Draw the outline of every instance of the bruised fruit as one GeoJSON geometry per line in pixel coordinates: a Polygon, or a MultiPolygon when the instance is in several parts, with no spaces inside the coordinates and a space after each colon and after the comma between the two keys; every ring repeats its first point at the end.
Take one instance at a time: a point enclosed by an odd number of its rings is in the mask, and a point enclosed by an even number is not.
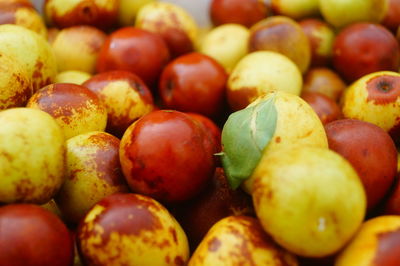
{"type": "Polygon", "coordinates": [[[324,125],[332,121],[339,119],[342,115],[341,110],[338,104],[333,100],[327,96],[321,93],[315,92],[306,92],[301,94],[301,98],[307,102],[313,109],[321,120],[324,125]]]}
{"type": "Polygon", "coordinates": [[[67,228],[58,217],[37,205],[25,204],[13,204],[0,207],[0,265],[26,266],[29,265],[43,265],[66,266],[72,265],[74,254],[72,237],[67,228]]]}
{"type": "Polygon", "coordinates": [[[79,225],[77,236],[78,249],[85,265],[141,265],[145,266],[158,265],[185,265],[189,257],[189,249],[186,235],[180,226],[169,212],[159,203],[151,198],[136,194],[114,194],[103,199],[95,205],[88,213],[79,225]]]}
{"type": "Polygon", "coordinates": [[[257,219],[251,217],[241,216],[231,216],[221,220],[213,225],[196,250],[190,259],[188,266],[217,265],[271,265],[280,265],[297,266],[298,264],[295,256],[276,244],[271,237],[266,234],[257,219]]]}
{"type": "Polygon", "coordinates": [[[253,174],[254,179],[253,200],[256,213],[264,229],[279,245],[296,254],[307,257],[323,257],[339,251],[354,235],[363,221],[366,209],[366,198],[363,186],[356,172],[344,158],[331,150],[312,147],[291,146],[279,150],[267,157],[263,157],[253,174]]]}
{"type": "Polygon", "coordinates": [[[47,86],[38,91],[31,97],[27,105],[27,107],[39,109],[48,113],[55,119],[62,129],[66,139],[67,139],[80,134],[92,131],[102,131],[105,129],[107,121],[107,111],[95,93],[80,85],[65,83],[55,83],[47,86]]]}
{"type": "Polygon", "coordinates": [[[47,202],[54,196],[61,186],[64,180],[65,158],[65,148],[63,132],[52,117],[43,111],[26,108],[14,108],[0,111],[0,202],[8,203],[19,202],[29,202],[43,204],[47,202]]]}
{"type": "Polygon", "coordinates": [[[63,215],[67,221],[74,223],[79,222],[93,205],[106,196],[119,192],[127,192],[128,188],[123,177],[118,154],[120,141],[115,137],[104,132],[90,132],[88,133],[79,135],[69,139],[66,144],[67,153],[66,158],[66,179],[57,196],[56,201],[63,215]]]}
{"type": "Polygon", "coordinates": [[[130,126],[123,135],[120,146],[120,159],[124,175],[132,191],[150,196],[164,202],[180,202],[192,198],[200,192],[212,177],[215,169],[215,165],[213,156],[215,149],[215,144],[209,133],[205,131],[204,127],[189,116],[181,112],[169,110],[159,110],[145,115],[130,126]]]}

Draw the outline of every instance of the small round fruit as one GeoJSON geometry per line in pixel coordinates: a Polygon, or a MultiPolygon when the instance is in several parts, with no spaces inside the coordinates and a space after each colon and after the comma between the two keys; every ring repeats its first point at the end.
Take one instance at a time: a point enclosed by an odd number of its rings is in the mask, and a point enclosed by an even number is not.
{"type": "Polygon", "coordinates": [[[13,204],[0,207],[0,265],[26,266],[29,265],[43,265],[66,266],[72,265],[74,254],[72,237],[67,228],[58,217],[37,205],[25,204],[13,204]]]}
{"type": "Polygon", "coordinates": [[[364,186],[366,192],[368,209],[370,210],[378,204],[388,192],[395,178],[397,171],[397,152],[396,147],[389,134],[379,127],[370,123],[353,119],[341,119],[325,125],[325,129],[328,137],[329,148],[341,155],[350,162],[358,174],[364,186]]]}
{"type": "Polygon", "coordinates": [[[119,0],[118,17],[118,21],[120,26],[131,26],[135,24],[135,20],[138,12],[140,8],[147,4],[156,1],[154,0],[134,0],[136,1],[128,0],[119,0]]]}
{"type": "Polygon", "coordinates": [[[196,41],[198,33],[198,27],[193,17],[184,9],[178,5],[166,2],[152,2],[142,7],[137,14],[135,26],[142,29],[159,34],[162,36],[168,47],[172,57],[176,57],[193,51],[196,41]]]}
{"type": "Polygon", "coordinates": [[[107,126],[106,130],[114,135],[118,137],[122,136],[125,131],[133,122],[154,109],[153,98],[151,92],[140,78],[136,75],[127,71],[109,71],[95,75],[84,83],[83,86],[87,87],[97,95],[106,108],[108,113],[107,126]]]}
{"type": "Polygon", "coordinates": [[[33,95],[28,102],[27,107],[39,109],[48,113],[55,119],[62,129],[66,139],[67,139],[80,134],[92,131],[102,131],[105,129],[107,121],[107,111],[95,93],[80,85],[65,83],[56,83],[44,87],[33,95]]]}
{"type": "Polygon", "coordinates": [[[239,110],[244,108],[259,96],[264,94],[269,91],[274,90],[287,92],[296,95],[300,95],[302,84],[302,76],[297,66],[287,57],[278,53],[269,51],[257,51],[249,54],[242,58],[235,67],[229,77],[227,83],[227,100],[232,110],[239,110]]]}
{"type": "Polygon", "coordinates": [[[341,110],[338,104],[333,100],[327,96],[323,94],[316,92],[306,92],[301,94],[301,98],[307,102],[311,106],[318,116],[324,125],[335,120],[339,119],[342,115],[341,110]]]}
{"type": "Polygon", "coordinates": [[[306,17],[310,17],[319,15],[319,0],[271,0],[271,7],[275,14],[286,16],[290,17],[294,19],[298,19],[306,17]]]}
{"type": "Polygon", "coordinates": [[[400,25],[400,0],[388,0],[388,9],[385,16],[381,23],[382,25],[386,27],[390,30],[395,33],[400,25]]]}
{"type": "Polygon", "coordinates": [[[59,72],[70,70],[75,70],[87,72],[92,74],[94,73],[99,52],[107,36],[105,33],[94,27],[82,25],[83,26],[75,26],[63,29],[59,32],[51,44],[53,50],[56,58],[58,69],[59,72]]]}
{"type": "Polygon", "coordinates": [[[77,238],[78,248],[84,263],[88,265],[164,265],[185,265],[189,257],[189,249],[186,235],[180,226],[166,208],[152,198],[136,194],[114,194],[103,199],[92,208],[81,222],[78,229],[77,238]]]}
{"type": "Polygon", "coordinates": [[[399,44],[394,35],[384,27],[378,24],[366,23],[356,23],[344,28],[337,36],[334,43],[333,58],[333,64],[338,73],[344,77],[348,82],[352,82],[367,74],[379,71],[398,71],[400,64],[400,51],[399,44]]]}
{"type": "Polygon", "coordinates": [[[196,112],[211,117],[217,117],[221,112],[225,102],[225,95],[227,75],[223,67],[217,62],[209,56],[199,53],[190,53],[181,56],[170,62],[164,69],[160,77],[159,92],[163,105],[168,109],[172,109],[185,112],[196,112]]]}
{"type": "Polygon", "coordinates": [[[90,74],[86,72],[73,70],[68,70],[70,71],[65,71],[58,73],[56,77],[55,78],[55,83],[72,83],[78,85],[80,85],[90,78],[91,78],[91,74],[90,74]]]}
{"type": "Polygon", "coordinates": [[[261,0],[212,0],[210,6],[209,11],[210,17],[214,25],[217,26],[222,25],[220,24],[234,23],[240,24],[246,27],[250,27],[255,23],[267,16],[268,10],[266,3],[261,0]]]}
{"type": "Polygon", "coordinates": [[[13,108],[0,112],[0,202],[8,203],[19,202],[29,202],[41,204],[48,202],[60,188],[64,180],[65,158],[65,148],[63,132],[54,119],[45,112],[28,108],[13,108]]]}
{"type": "Polygon", "coordinates": [[[254,178],[253,202],[257,216],[265,231],[270,234],[277,243],[288,250],[298,255],[309,257],[323,257],[334,253],[341,249],[351,238],[356,232],[363,221],[366,209],[366,196],[361,182],[357,174],[350,164],[341,156],[331,150],[312,147],[295,147],[291,146],[280,150],[267,157],[263,157],[253,174],[254,178]]]}
{"type": "Polygon", "coordinates": [[[66,144],[67,151],[66,160],[66,179],[56,197],[56,201],[62,213],[66,220],[73,223],[77,223],[82,219],[92,206],[105,197],[118,192],[127,192],[128,188],[125,182],[122,172],[119,160],[119,147],[120,141],[115,137],[104,132],[91,132],[82,134],[69,139],[66,144]]]}
{"type": "Polygon", "coordinates": [[[239,24],[232,24],[224,24],[216,27],[209,31],[204,37],[200,45],[199,51],[213,58],[222,65],[225,69],[227,73],[230,73],[240,59],[245,56],[248,52],[248,47],[249,29],[239,24]]]}
{"type": "Polygon", "coordinates": [[[132,191],[148,195],[164,202],[178,202],[187,200],[198,194],[212,177],[215,169],[215,165],[213,156],[215,149],[215,144],[210,134],[206,132],[203,126],[186,114],[177,111],[159,110],[148,114],[139,119],[126,130],[122,138],[120,146],[120,159],[124,175],[132,191]]]}
{"type": "Polygon", "coordinates": [[[97,72],[104,72],[112,70],[125,70],[130,71],[137,75],[149,86],[156,84],[158,78],[163,68],[168,62],[170,57],[168,48],[162,37],[157,34],[146,31],[138,28],[130,27],[126,27],[117,30],[109,35],[100,52],[97,63],[97,72]]]}
{"type": "Polygon", "coordinates": [[[358,265],[400,265],[400,216],[385,215],[373,218],[363,223],[363,224],[356,235],[343,251],[337,256],[335,263],[336,266],[358,265]]]}
{"type": "Polygon", "coordinates": [[[295,256],[276,244],[264,231],[258,220],[252,217],[240,216],[229,216],[214,224],[197,248],[190,259],[188,266],[215,265],[280,265],[297,266],[298,264],[295,256]]]}
{"type": "MultiPolygon", "coordinates": [[[[399,176],[397,173],[397,177],[390,192],[388,194],[383,205],[382,210],[383,208],[383,213],[389,215],[400,215],[400,181],[399,176]]],[[[398,154],[398,170],[399,168],[400,160],[400,156],[398,154]]]]}
{"type": "Polygon", "coordinates": [[[306,35],[298,23],[294,20],[288,17],[280,16],[273,16],[258,22],[250,28],[249,45],[249,51],[251,52],[263,50],[278,52],[286,56],[295,63],[302,73],[305,73],[310,64],[311,58],[311,52],[310,43],[306,35]]]}

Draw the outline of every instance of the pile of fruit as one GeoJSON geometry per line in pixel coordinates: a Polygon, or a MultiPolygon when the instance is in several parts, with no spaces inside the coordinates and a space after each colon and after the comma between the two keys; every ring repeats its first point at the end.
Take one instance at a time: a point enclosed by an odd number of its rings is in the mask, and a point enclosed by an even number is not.
{"type": "Polygon", "coordinates": [[[210,0],[208,12],[212,26],[201,28],[190,12],[177,4],[153,0],[45,0],[40,14],[29,0],[0,0],[0,266],[55,265],[321,265],[400,265],[400,190],[397,148],[400,144],[400,0],[210,0]]]}

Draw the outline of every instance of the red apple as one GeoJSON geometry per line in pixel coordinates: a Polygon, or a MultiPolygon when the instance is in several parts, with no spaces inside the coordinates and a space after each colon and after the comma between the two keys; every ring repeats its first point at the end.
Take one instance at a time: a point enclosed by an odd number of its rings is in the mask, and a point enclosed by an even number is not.
{"type": "Polygon", "coordinates": [[[301,95],[301,96],[314,110],[324,125],[335,120],[339,119],[342,115],[341,110],[338,104],[333,100],[327,96],[321,93],[315,92],[306,92],[301,95]]]}
{"type": "Polygon", "coordinates": [[[214,142],[209,134],[207,134],[203,127],[189,116],[178,111],[160,110],[146,115],[139,119],[126,130],[120,145],[120,159],[123,172],[130,188],[135,192],[148,195],[164,202],[177,202],[186,200],[198,194],[212,177],[215,169],[213,154],[215,150],[214,142]]]}
{"type": "Polygon", "coordinates": [[[33,265],[39,265],[68,266],[72,265],[74,254],[72,236],[67,228],[57,216],[37,205],[23,204],[12,204],[0,207],[0,265],[24,266],[33,265]]]}
{"type": "Polygon", "coordinates": [[[357,172],[364,186],[367,197],[367,207],[370,210],[378,204],[386,194],[393,183],[397,170],[397,153],[395,145],[390,136],[382,128],[370,123],[353,119],[344,119],[331,122],[325,126],[330,149],[340,154],[349,161],[357,172]]]}
{"type": "Polygon", "coordinates": [[[400,24],[400,0],[387,0],[389,4],[386,14],[381,24],[388,28],[390,30],[395,33],[397,30],[400,24]]]}
{"type": "Polygon", "coordinates": [[[160,78],[159,91],[163,104],[166,108],[186,112],[196,112],[211,117],[215,117],[220,114],[225,102],[225,87],[227,79],[227,75],[224,69],[220,64],[210,57],[206,55],[198,53],[191,53],[180,57],[169,63],[163,71],[160,78]]]}
{"type": "Polygon", "coordinates": [[[399,45],[395,37],[391,32],[381,25],[369,23],[355,23],[343,29],[337,36],[334,43],[333,63],[335,68],[348,82],[352,82],[365,75],[371,73],[385,70],[398,72],[400,60],[399,45]]]}
{"type": "Polygon", "coordinates": [[[125,70],[130,71],[136,74],[145,81],[148,86],[155,85],[163,67],[169,62],[169,51],[166,44],[160,35],[136,28],[132,27],[126,27],[117,30],[111,34],[105,42],[100,52],[97,63],[97,72],[103,72],[113,70],[125,70]]]}
{"type": "Polygon", "coordinates": [[[223,24],[230,23],[234,23],[241,24],[247,27],[251,26],[255,23],[267,16],[268,10],[266,5],[263,1],[255,0],[212,0],[211,3],[209,12],[213,24],[217,26],[223,24]]]}

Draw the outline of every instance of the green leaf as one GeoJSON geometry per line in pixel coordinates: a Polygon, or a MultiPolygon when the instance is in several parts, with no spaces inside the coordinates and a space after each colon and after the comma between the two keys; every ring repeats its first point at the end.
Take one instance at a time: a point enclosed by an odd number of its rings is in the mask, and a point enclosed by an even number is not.
{"type": "Polygon", "coordinates": [[[276,127],[277,113],[274,101],[275,97],[273,96],[265,100],[261,101],[254,105],[238,111],[231,114],[224,125],[222,132],[222,138],[223,150],[221,160],[230,185],[235,190],[245,179],[249,178],[260,160],[264,149],[268,144],[274,134],[276,127]]]}

